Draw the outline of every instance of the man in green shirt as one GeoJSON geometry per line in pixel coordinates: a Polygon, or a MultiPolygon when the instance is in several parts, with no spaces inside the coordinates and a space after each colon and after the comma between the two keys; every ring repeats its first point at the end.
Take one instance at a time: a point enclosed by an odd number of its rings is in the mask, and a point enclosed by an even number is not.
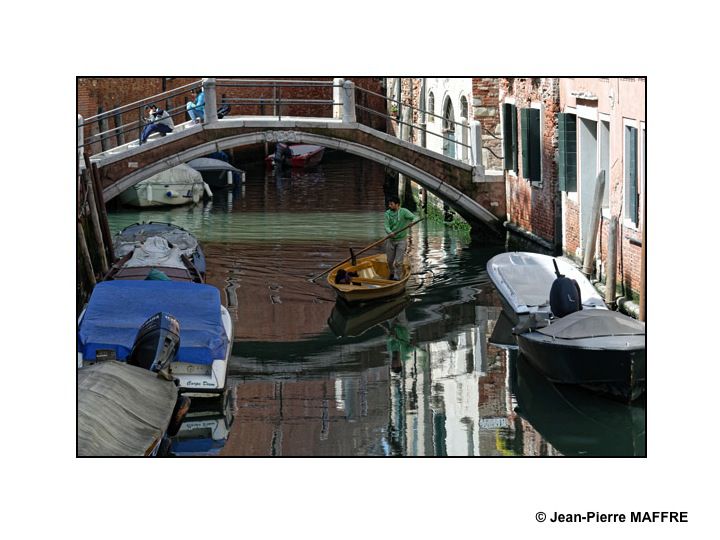
{"type": "Polygon", "coordinates": [[[386,242],[385,246],[388,266],[390,271],[390,279],[395,280],[400,280],[403,276],[403,264],[405,253],[407,246],[407,239],[408,229],[395,233],[400,229],[408,225],[414,221],[416,217],[412,212],[405,208],[401,208],[399,198],[391,195],[388,199],[388,208],[384,215],[384,221],[385,229],[388,235],[392,235],[386,242]]]}

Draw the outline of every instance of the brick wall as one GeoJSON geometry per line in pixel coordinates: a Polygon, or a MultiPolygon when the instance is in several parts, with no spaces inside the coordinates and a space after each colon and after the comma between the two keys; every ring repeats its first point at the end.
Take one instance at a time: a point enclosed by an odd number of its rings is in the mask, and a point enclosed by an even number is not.
{"type": "Polygon", "coordinates": [[[472,78],[472,98],[471,111],[472,119],[481,122],[483,148],[490,150],[485,152],[484,163],[486,169],[502,170],[503,166],[502,158],[502,150],[501,129],[499,110],[499,78],[472,78]]]}
{"type": "MultiPolygon", "coordinates": [[[[77,78],[77,100],[78,113],[87,118],[116,108],[136,102],[147,103],[153,96],[197,82],[201,78],[122,77],[84,78],[77,78]]],[[[232,107],[231,114],[242,115],[275,114],[272,103],[274,94],[284,99],[303,100],[333,100],[333,89],[328,86],[310,86],[286,87],[276,91],[269,85],[242,88],[226,86],[220,80],[217,87],[217,100],[219,106],[226,98],[232,107]],[[232,102],[241,99],[266,99],[266,104],[232,102]]],[[[303,103],[282,106],[282,114],[292,116],[315,116],[332,117],[332,105],[303,103]]],[[[170,111],[176,124],[188,120],[184,107],[192,97],[189,90],[169,99],[157,100],[161,106],[170,111]]],[[[356,94],[356,102],[364,107],[384,112],[385,100],[358,90],[356,94]]],[[[382,78],[376,77],[347,78],[359,87],[376,93],[383,93],[382,78]]],[[[357,120],[379,130],[385,131],[385,119],[368,111],[357,110],[357,120]]],[[[103,131],[140,120],[138,110],[123,114],[118,124],[114,117],[108,119],[103,131]]],[[[324,77],[282,78],[284,80],[331,81],[333,77],[324,77]]],[[[100,125],[94,124],[85,129],[85,136],[100,132],[100,125]]],[[[137,128],[124,136],[126,142],[139,136],[137,128]]],[[[99,143],[90,152],[102,151],[99,143]]],[[[257,85],[263,84],[256,77],[257,85]]]]}
{"type": "Polygon", "coordinates": [[[500,78],[499,91],[499,103],[510,97],[515,99],[515,104],[518,110],[518,167],[517,176],[506,171],[508,221],[555,245],[556,228],[555,223],[556,218],[557,170],[556,156],[557,148],[557,123],[556,116],[559,109],[559,89],[558,80],[553,78],[500,78]],[[542,166],[541,185],[535,186],[522,176],[522,159],[520,109],[528,107],[535,102],[542,102],[542,166]]]}

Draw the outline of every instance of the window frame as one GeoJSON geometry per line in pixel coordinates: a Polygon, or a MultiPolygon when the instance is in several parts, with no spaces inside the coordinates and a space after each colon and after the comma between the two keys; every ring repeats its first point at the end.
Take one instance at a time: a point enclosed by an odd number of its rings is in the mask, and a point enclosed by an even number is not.
{"type": "Polygon", "coordinates": [[[640,122],[636,119],[631,119],[623,117],[622,131],[623,135],[623,198],[622,202],[623,220],[623,226],[630,229],[639,230],[639,226],[642,194],[640,190],[641,184],[641,168],[640,155],[641,139],[640,122]],[[628,128],[636,130],[636,145],[634,149],[636,161],[635,179],[636,183],[637,205],[637,216],[629,216],[630,206],[630,200],[628,196],[629,191],[628,164],[628,145],[627,138],[629,133],[628,128]]]}

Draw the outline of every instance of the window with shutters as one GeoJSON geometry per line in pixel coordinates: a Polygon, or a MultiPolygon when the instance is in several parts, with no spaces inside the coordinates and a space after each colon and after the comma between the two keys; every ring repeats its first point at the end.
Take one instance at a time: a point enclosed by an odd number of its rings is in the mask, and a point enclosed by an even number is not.
{"type": "Polygon", "coordinates": [[[502,109],[503,116],[502,121],[503,144],[504,166],[505,170],[517,172],[518,168],[517,163],[517,110],[514,104],[510,103],[504,103],[502,109]]]}
{"type": "Polygon", "coordinates": [[[520,110],[521,132],[522,176],[538,187],[541,185],[541,134],[540,111],[538,108],[524,108],[520,110]]]}
{"type": "Polygon", "coordinates": [[[577,118],[575,114],[569,113],[558,113],[558,156],[559,161],[558,166],[559,187],[560,191],[573,192],[577,192],[577,118]]]}
{"type": "Polygon", "coordinates": [[[624,128],[624,152],[623,156],[624,168],[624,207],[626,223],[628,223],[636,228],[639,222],[639,201],[640,193],[638,177],[638,130],[635,123],[626,121],[624,128]]]}

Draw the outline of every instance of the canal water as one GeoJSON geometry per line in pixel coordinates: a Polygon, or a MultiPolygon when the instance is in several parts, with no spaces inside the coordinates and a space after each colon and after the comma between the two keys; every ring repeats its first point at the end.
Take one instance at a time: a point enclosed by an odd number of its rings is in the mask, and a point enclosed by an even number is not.
{"type": "Polygon", "coordinates": [[[322,165],[311,171],[288,171],[278,175],[259,166],[246,166],[246,183],[198,205],[167,209],[120,209],[109,213],[112,232],[139,221],[169,221],[196,234],[207,256],[207,282],[217,287],[234,320],[234,343],[229,367],[228,392],[225,401],[196,399],[178,435],[173,439],[172,453],[180,456],[645,456],[645,404],[627,407],[576,389],[553,386],[533,370],[511,345],[499,299],[484,269],[488,259],[505,248],[474,245],[467,236],[441,224],[425,221],[411,229],[409,255],[413,274],[407,295],[361,311],[336,304],[333,291],[323,279],[310,280],[349,255],[348,247],[362,248],[383,237],[384,169],[377,164],[341,153],[327,153],[322,165]]]}

